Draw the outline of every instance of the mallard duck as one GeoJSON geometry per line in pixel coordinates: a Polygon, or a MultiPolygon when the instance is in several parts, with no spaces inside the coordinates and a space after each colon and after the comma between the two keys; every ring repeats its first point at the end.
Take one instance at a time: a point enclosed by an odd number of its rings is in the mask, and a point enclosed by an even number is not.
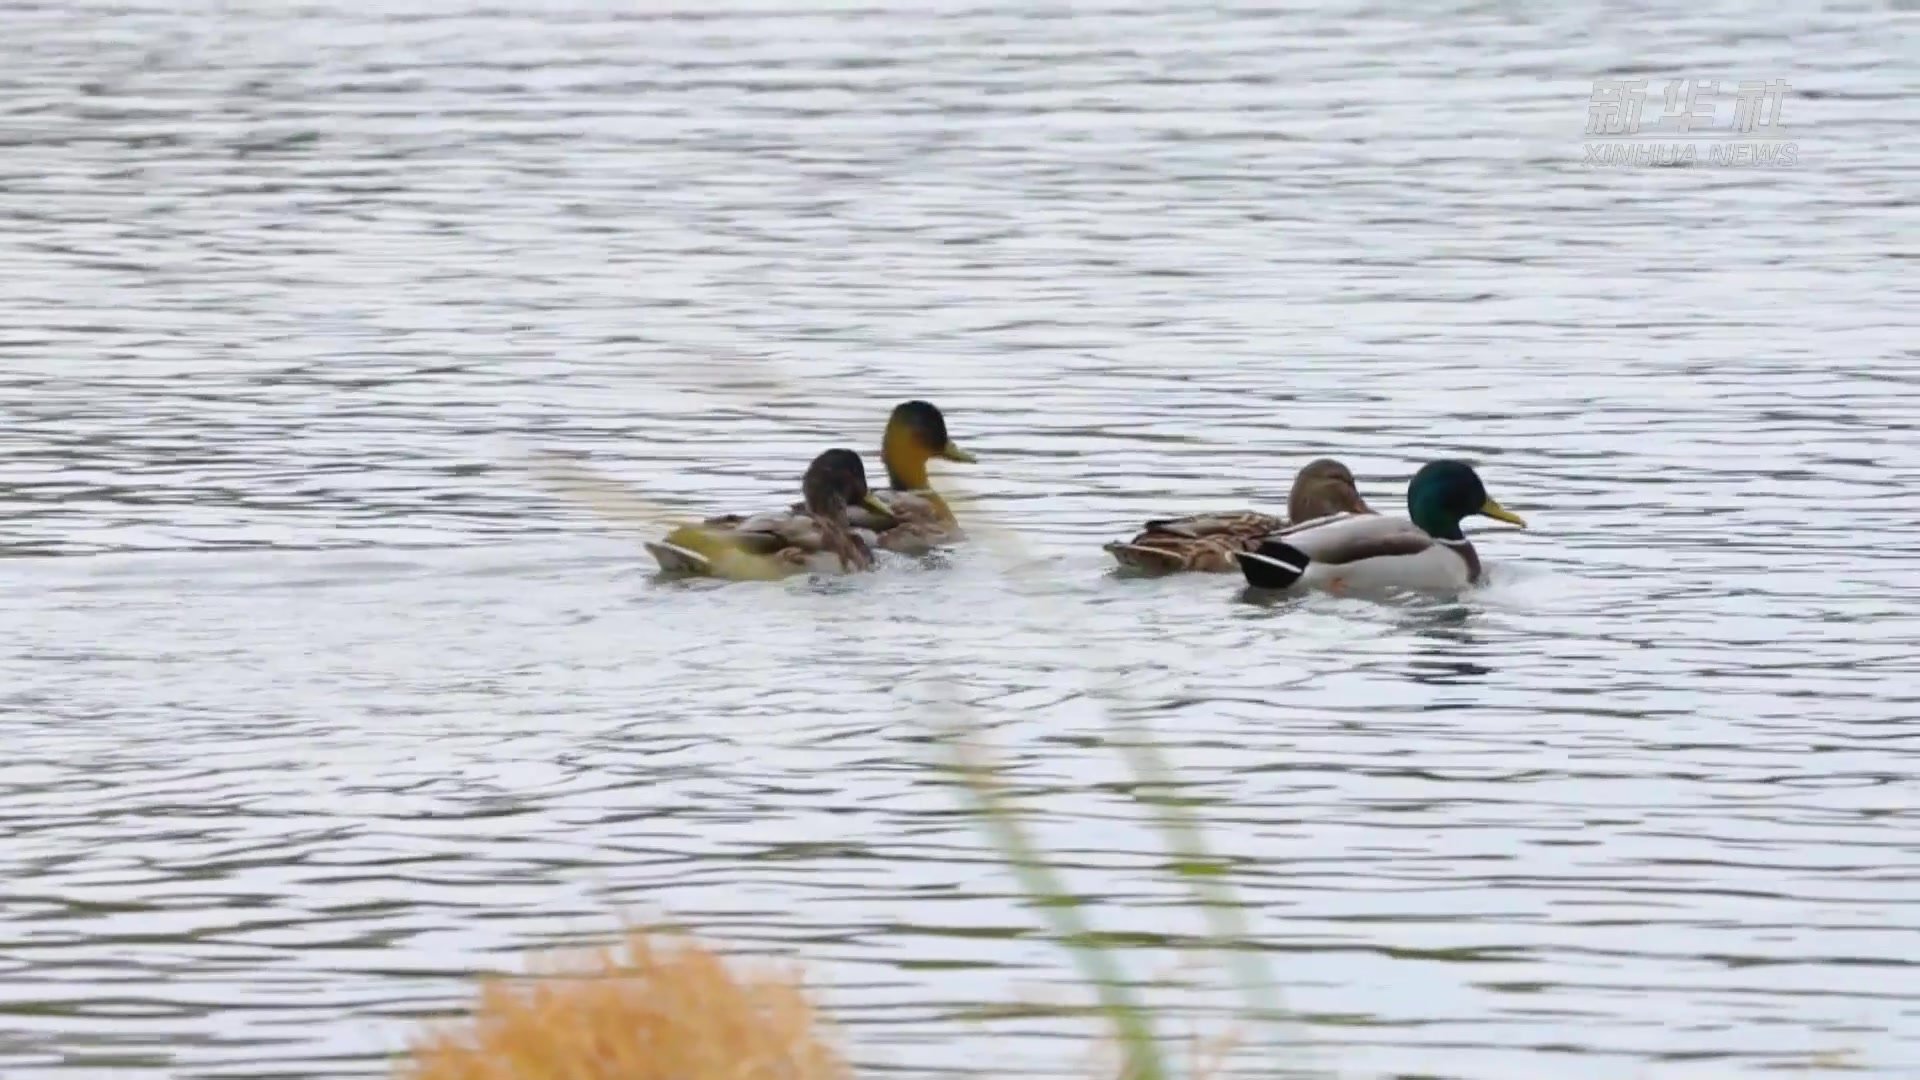
{"type": "Polygon", "coordinates": [[[664,570],[738,580],[771,580],[809,571],[826,573],[863,571],[874,565],[871,547],[849,522],[848,509],[859,505],[884,514],[887,508],[869,491],[863,461],[855,450],[833,448],[815,457],[802,478],[803,501],[794,510],[750,516],[725,515],[675,529],[663,540],[645,545],[664,570]]]}
{"type": "Polygon", "coordinates": [[[1335,459],[1323,458],[1313,461],[1299,471],[1290,490],[1287,519],[1251,511],[1210,513],[1145,522],[1144,530],[1127,542],[1111,542],[1104,547],[1123,566],[1149,572],[1232,572],[1238,565],[1233,555],[1250,549],[1261,537],[1295,524],[1341,514],[1371,514],[1348,467],[1335,459]]]}
{"type": "Polygon", "coordinates": [[[1460,528],[1463,518],[1477,514],[1526,528],[1526,522],[1491,498],[1473,467],[1458,460],[1438,460],[1423,466],[1410,481],[1407,496],[1410,517],[1350,516],[1283,529],[1262,538],[1235,556],[1248,583],[1262,589],[1283,589],[1298,584],[1332,590],[1398,588],[1448,590],[1461,588],[1479,581],[1482,569],[1477,553],[1460,528]]]}
{"type": "Polygon", "coordinates": [[[881,457],[888,476],[888,489],[874,493],[876,501],[849,508],[850,523],[874,533],[877,548],[912,555],[923,555],[939,546],[964,540],[964,535],[948,504],[929,486],[927,464],[935,457],[962,463],[974,463],[977,459],[950,439],[942,412],[936,406],[918,399],[899,404],[891,413],[883,435],[881,457]]]}

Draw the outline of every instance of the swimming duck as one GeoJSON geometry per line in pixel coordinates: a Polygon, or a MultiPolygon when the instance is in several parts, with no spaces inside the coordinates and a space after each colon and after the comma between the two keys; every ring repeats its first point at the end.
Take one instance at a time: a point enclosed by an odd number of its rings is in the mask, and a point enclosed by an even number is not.
{"type": "Polygon", "coordinates": [[[1262,589],[1283,589],[1298,584],[1332,590],[1397,588],[1451,590],[1479,582],[1483,568],[1473,546],[1460,529],[1463,518],[1477,514],[1525,528],[1527,523],[1489,496],[1478,473],[1468,464],[1455,460],[1437,460],[1424,465],[1409,482],[1407,498],[1410,517],[1350,516],[1283,529],[1266,536],[1235,556],[1248,583],[1262,589]]]}
{"type": "Polygon", "coordinates": [[[947,503],[929,485],[927,465],[934,458],[969,464],[978,460],[951,440],[942,411],[927,401],[913,400],[899,404],[891,413],[883,435],[881,457],[888,476],[888,489],[874,493],[875,501],[849,508],[851,524],[873,532],[877,548],[913,555],[924,555],[939,546],[964,540],[964,534],[947,503]]]}
{"type": "Polygon", "coordinates": [[[1144,530],[1128,541],[1109,543],[1103,547],[1123,566],[1147,572],[1231,572],[1237,568],[1236,553],[1250,550],[1259,539],[1289,526],[1337,515],[1373,513],[1357,490],[1357,484],[1349,468],[1335,459],[1323,458],[1310,463],[1298,472],[1290,492],[1286,518],[1249,511],[1210,513],[1145,522],[1144,530]]]}
{"type": "Polygon", "coordinates": [[[802,478],[803,499],[796,509],[752,516],[726,515],[674,529],[664,540],[645,544],[664,570],[736,580],[773,580],[808,571],[826,573],[865,571],[873,565],[872,549],[849,522],[849,509],[858,505],[883,514],[888,510],[869,490],[863,462],[856,451],[838,448],[823,452],[812,461],[802,478]]]}

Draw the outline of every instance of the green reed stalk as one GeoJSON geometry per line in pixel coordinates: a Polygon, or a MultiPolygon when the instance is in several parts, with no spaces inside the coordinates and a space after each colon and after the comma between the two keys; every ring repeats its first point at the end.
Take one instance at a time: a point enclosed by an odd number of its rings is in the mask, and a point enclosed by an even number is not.
{"type": "Polygon", "coordinates": [[[936,732],[935,738],[952,757],[943,766],[960,779],[985,834],[1074,961],[1084,979],[1093,986],[1103,1012],[1113,1024],[1126,1060],[1125,1080],[1167,1080],[1168,1076],[1148,1012],[1135,1001],[1110,953],[1101,944],[1080,913],[1081,899],[1069,892],[1052,867],[1046,864],[1020,821],[1018,813],[992,765],[969,753],[963,733],[936,732]]]}
{"type": "MultiPolygon", "coordinates": [[[[1115,699],[1119,696],[1112,680],[1097,680],[1093,691],[1117,736],[1118,749],[1137,783],[1129,794],[1149,811],[1168,848],[1176,878],[1184,885],[1208,925],[1213,951],[1224,956],[1232,980],[1252,1023],[1269,1024],[1285,1015],[1279,996],[1279,984],[1265,955],[1253,947],[1252,936],[1227,877],[1227,865],[1209,851],[1198,816],[1178,797],[1172,768],[1143,725],[1130,722],[1115,699]]],[[[1032,554],[1016,533],[991,527],[975,538],[1009,561],[1008,577],[1031,577],[1032,554]]],[[[973,502],[958,484],[950,485],[963,501],[973,502]]],[[[1058,606],[1042,598],[1042,606],[1058,606]]],[[[1070,613],[1055,612],[1070,620],[1070,613]]],[[[969,523],[979,519],[971,512],[969,523]]]]}
{"type": "Polygon", "coordinates": [[[1172,866],[1177,879],[1185,885],[1207,921],[1215,950],[1224,953],[1245,1007],[1256,1023],[1273,1021],[1284,1015],[1277,981],[1265,955],[1253,947],[1252,935],[1242,915],[1242,908],[1229,883],[1227,864],[1209,851],[1199,818],[1174,791],[1176,783],[1170,765],[1143,725],[1122,718],[1123,711],[1108,708],[1109,721],[1119,735],[1118,747],[1137,783],[1131,795],[1149,809],[1174,859],[1172,866]],[[1154,787],[1166,794],[1151,794],[1154,787]]]}

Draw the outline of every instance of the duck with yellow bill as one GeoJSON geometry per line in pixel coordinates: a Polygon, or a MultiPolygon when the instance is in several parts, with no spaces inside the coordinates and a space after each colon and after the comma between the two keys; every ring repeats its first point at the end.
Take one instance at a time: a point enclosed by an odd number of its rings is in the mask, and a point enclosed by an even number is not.
{"type": "Polygon", "coordinates": [[[1525,528],[1525,520],[1501,506],[1487,492],[1478,473],[1469,464],[1456,460],[1437,460],[1424,465],[1408,483],[1408,518],[1379,515],[1353,516],[1295,526],[1268,534],[1235,556],[1248,583],[1259,589],[1319,588],[1331,591],[1404,589],[1423,590],[1456,590],[1480,582],[1483,568],[1477,552],[1460,527],[1464,518],[1477,514],[1525,528]]]}
{"type": "Polygon", "coordinates": [[[839,448],[827,450],[814,459],[802,478],[803,501],[794,509],[751,516],[725,515],[673,529],[663,540],[645,544],[665,572],[739,580],[775,580],[804,572],[837,573],[865,571],[874,565],[871,547],[849,520],[849,512],[854,506],[885,514],[887,509],[869,490],[862,458],[854,450],[839,448]]]}
{"type": "Polygon", "coordinates": [[[1320,458],[1301,468],[1292,485],[1285,518],[1249,510],[1208,513],[1146,522],[1141,532],[1126,542],[1112,542],[1103,547],[1124,567],[1150,575],[1191,571],[1217,573],[1234,571],[1238,566],[1236,555],[1253,547],[1262,537],[1290,526],[1346,514],[1373,514],[1359,493],[1354,475],[1346,465],[1332,458],[1320,458]]]}
{"type": "Polygon", "coordinates": [[[875,492],[874,502],[849,509],[851,524],[874,533],[876,548],[912,555],[923,555],[938,547],[966,539],[949,505],[930,487],[928,464],[935,459],[971,464],[977,459],[951,440],[942,410],[922,399],[900,403],[891,412],[882,437],[881,458],[888,477],[888,488],[875,492]]]}

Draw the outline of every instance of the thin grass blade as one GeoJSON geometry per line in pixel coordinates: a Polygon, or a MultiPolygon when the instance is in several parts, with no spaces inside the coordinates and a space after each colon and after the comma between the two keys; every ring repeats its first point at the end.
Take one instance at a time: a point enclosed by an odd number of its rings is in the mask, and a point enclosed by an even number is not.
{"type": "Polygon", "coordinates": [[[682,524],[688,523],[689,518],[647,498],[629,485],[572,460],[540,453],[530,460],[529,466],[534,479],[554,495],[590,510],[611,524],[663,534],[682,524]]]}
{"type": "Polygon", "coordinates": [[[1098,997],[1100,1007],[1114,1027],[1127,1062],[1127,1076],[1133,1080],[1167,1080],[1168,1076],[1149,1013],[1138,1004],[1108,950],[1102,947],[1081,914],[1081,901],[1069,891],[1051,866],[1046,864],[1020,821],[1019,812],[999,780],[998,772],[957,726],[936,732],[936,741],[949,755],[941,766],[958,780],[971,801],[974,817],[1081,972],[1098,997]]]}

